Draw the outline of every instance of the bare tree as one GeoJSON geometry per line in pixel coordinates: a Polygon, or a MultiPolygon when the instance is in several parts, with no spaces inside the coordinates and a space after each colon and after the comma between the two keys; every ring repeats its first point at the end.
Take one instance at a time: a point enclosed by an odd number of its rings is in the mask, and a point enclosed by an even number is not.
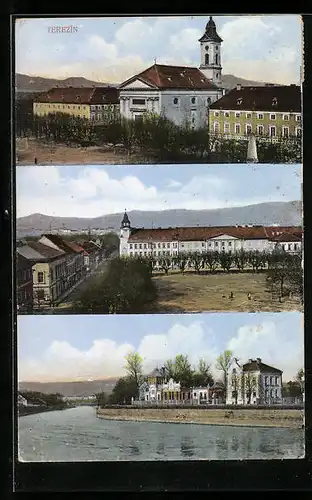
{"type": "Polygon", "coordinates": [[[143,360],[141,356],[137,352],[133,351],[131,351],[125,357],[126,362],[125,367],[124,367],[127,372],[129,377],[135,380],[136,385],[138,390],[140,384],[142,380],[142,366],[143,360]]]}
{"type": "Polygon", "coordinates": [[[216,368],[224,373],[223,374],[223,375],[225,390],[227,390],[227,386],[228,376],[229,369],[232,364],[233,360],[233,354],[231,350],[226,350],[218,356],[216,364],[216,368]]]}

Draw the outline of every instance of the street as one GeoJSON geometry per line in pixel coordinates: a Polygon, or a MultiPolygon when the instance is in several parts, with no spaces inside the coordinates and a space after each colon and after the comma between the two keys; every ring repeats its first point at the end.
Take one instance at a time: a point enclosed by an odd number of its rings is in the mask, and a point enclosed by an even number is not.
{"type": "Polygon", "coordinates": [[[74,301],[78,300],[82,293],[86,291],[98,278],[100,276],[104,274],[108,265],[110,261],[118,256],[118,251],[114,251],[108,258],[103,261],[94,269],[86,275],[85,279],[74,288],[55,309],[70,308],[74,301]]]}

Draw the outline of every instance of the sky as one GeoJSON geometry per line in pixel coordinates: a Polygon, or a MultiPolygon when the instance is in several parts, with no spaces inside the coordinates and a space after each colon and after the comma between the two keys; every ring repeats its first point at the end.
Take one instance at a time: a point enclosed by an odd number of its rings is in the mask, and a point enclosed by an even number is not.
{"type": "Polygon", "coordinates": [[[134,210],[191,209],[198,210],[250,205],[263,202],[301,200],[301,165],[282,165],[219,164],[217,165],[173,165],[159,166],[154,165],[142,166],[133,165],[119,166],[115,165],[105,166],[64,166],[18,167],[16,177],[16,204],[17,218],[35,213],[53,216],[80,217],[97,217],[102,215],[134,210]]]}
{"type": "Polygon", "coordinates": [[[212,373],[218,378],[220,374],[215,367],[217,356],[226,349],[232,350],[234,355],[243,363],[252,358],[261,357],[263,362],[282,370],[284,380],[290,380],[304,364],[304,331],[303,314],[295,312],[283,313],[242,313],[163,315],[42,315],[26,315],[18,317],[17,337],[18,353],[18,381],[42,381],[91,380],[125,375],[124,367],[126,355],[135,349],[144,359],[143,367],[145,373],[178,354],[187,354],[192,364],[196,364],[201,357],[211,364],[212,373]]]}
{"type": "MultiPolygon", "coordinates": [[[[37,76],[60,78],[80,76],[96,81],[119,83],[142,71],[153,64],[155,57],[159,64],[186,65],[198,67],[200,63],[199,38],[203,35],[209,14],[202,16],[91,18],[32,18],[17,20],[15,36],[16,56],[16,72],[37,76]],[[73,26],[78,30],[73,33],[53,33],[51,28],[55,26],[73,26]]],[[[223,74],[232,74],[238,77],[259,81],[286,84],[299,84],[302,47],[302,30],[301,17],[297,15],[237,15],[233,16],[214,16],[218,32],[224,41],[222,45],[222,58],[223,74]]]]}

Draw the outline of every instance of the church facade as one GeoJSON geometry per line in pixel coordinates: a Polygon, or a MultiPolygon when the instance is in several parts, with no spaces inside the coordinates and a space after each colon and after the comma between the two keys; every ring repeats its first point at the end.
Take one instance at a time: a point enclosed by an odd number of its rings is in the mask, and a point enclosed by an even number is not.
{"type": "Polygon", "coordinates": [[[187,124],[193,129],[207,126],[209,115],[209,106],[222,97],[225,93],[221,87],[222,78],[221,55],[221,46],[222,40],[217,33],[215,23],[211,16],[203,36],[199,39],[200,47],[200,68],[179,66],[155,64],[124,82],[119,86],[120,98],[120,115],[127,119],[142,119],[146,114],[163,116],[172,121],[177,125],[182,126],[187,124]]]}
{"type": "Polygon", "coordinates": [[[246,226],[202,227],[191,227],[144,229],[132,228],[128,215],[125,211],[120,230],[120,256],[133,257],[145,257],[152,256],[157,259],[162,257],[173,256],[187,252],[200,252],[215,251],[232,253],[242,249],[248,251],[254,250],[271,252],[275,249],[280,249],[292,253],[300,253],[302,243],[302,228],[297,226],[282,227],[278,226],[256,226],[250,225],[246,226]]]}

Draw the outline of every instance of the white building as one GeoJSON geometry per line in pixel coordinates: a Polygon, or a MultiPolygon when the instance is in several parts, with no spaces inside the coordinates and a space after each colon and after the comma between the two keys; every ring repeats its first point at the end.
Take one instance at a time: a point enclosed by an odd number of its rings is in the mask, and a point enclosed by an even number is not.
{"type": "Polygon", "coordinates": [[[254,250],[271,252],[275,249],[279,248],[291,253],[301,252],[302,228],[294,226],[287,227],[267,226],[256,226],[250,225],[246,226],[202,227],[185,227],[173,228],[141,229],[131,228],[131,224],[126,211],[121,224],[120,235],[120,256],[141,257],[153,256],[157,259],[158,257],[171,256],[187,252],[225,251],[231,253],[242,249],[247,251],[254,250]]]}
{"type": "Polygon", "coordinates": [[[240,405],[255,404],[262,404],[266,405],[275,404],[282,404],[282,371],[278,369],[263,363],[260,357],[256,359],[249,359],[249,361],[241,366],[236,361],[236,365],[229,374],[227,380],[226,404],[236,404],[240,405]]]}
{"type": "Polygon", "coordinates": [[[222,78],[221,73],[221,47],[222,39],[218,36],[214,21],[210,18],[203,36],[200,40],[200,68],[155,64],[124,82],[119,86],[120,98],[120,115],[127,119],[140,119],[146,113],[164,116],[179,126],[188,124],[194,129],[207,126],[209,114],[208,112],[209,106],[224,95],[223,89],[220,87],[222,78]]]}

